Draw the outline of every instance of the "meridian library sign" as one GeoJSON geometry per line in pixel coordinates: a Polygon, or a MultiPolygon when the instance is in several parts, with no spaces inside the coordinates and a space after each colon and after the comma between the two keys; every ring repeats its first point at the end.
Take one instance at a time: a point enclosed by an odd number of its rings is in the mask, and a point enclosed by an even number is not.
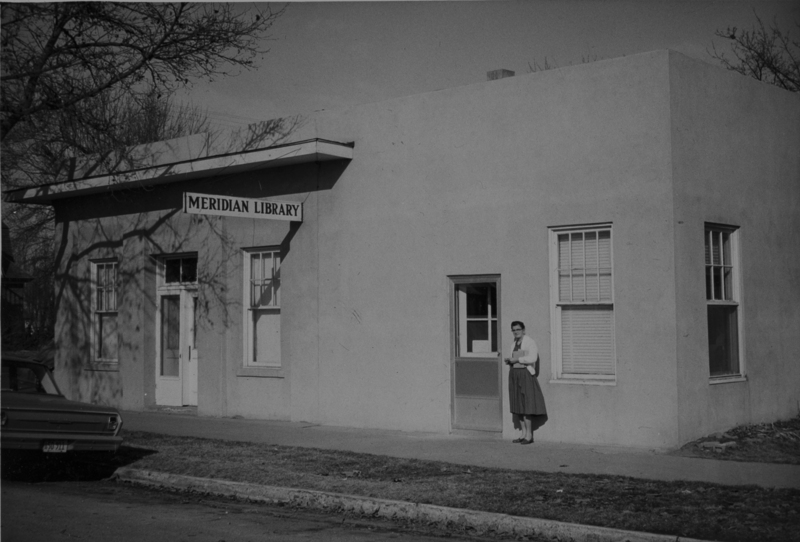
{"type": "Polygon", "coordinates": [[[191,193],[185,192],[183,209],[185,213],[196,214],[229,216],[234,217],[255,218],[294,221],[303,222],[303,212],[302,203],[243,198],[226,196],[191,193]]]}

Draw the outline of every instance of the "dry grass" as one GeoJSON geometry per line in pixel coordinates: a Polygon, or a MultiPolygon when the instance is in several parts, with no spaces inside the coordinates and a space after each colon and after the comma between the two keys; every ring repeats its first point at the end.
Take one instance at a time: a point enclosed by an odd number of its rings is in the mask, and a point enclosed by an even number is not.
{"type": "Polygon", "coordinates": [[[725,433],[714,435],[699,439],[684,446],[676,454],[695,457],[712,457],[716,459],[751,462],[759,462],[793,464],[800,464],[800,416],[780,422],[739,426],[725,433]],[[725,448],[713,446],[713,443],[728,444],[725,448]]]}
{"type": "Polygon", "coordinates": [[[404,459],[358,453],[179,437],[129,432],[119,460],[138,468],[180,474],[278,486],[301,488],[496,512],[608,527],[723,541],[755,540],[789,542],[800,538],[800,490],[726,486],[692,482],[658,482],[625,477],[515,471],[462,466],[440,462],[404,459]],[[156,452],[145,456],[145,449],[156,452]]]}

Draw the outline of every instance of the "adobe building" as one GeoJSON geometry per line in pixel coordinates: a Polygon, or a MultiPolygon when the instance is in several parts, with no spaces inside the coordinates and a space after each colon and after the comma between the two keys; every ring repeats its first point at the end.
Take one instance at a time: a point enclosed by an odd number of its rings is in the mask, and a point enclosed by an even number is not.
{"type": "Polygon", "coordinates": [[[302,421],[351,427],[433,432],[480,431],[511,439],[515,433],[508,409],[507,370],[499,358],[509,355],[512,320],[522,320],[540,348],[541,383],[550,415],[536,440],[665,448],[738,424],[792,417],[800,405],[800,244],[800,96],[669,51],[658,51],[265,123],[215,139],[195,136],[138,149],[132,167],[77,164],[65,181],[6,194],[10,201],[54,206],[59,270],[56,375],[70,397],[138,411],[160,405],[197,405],[198,415],[302,421]]]}

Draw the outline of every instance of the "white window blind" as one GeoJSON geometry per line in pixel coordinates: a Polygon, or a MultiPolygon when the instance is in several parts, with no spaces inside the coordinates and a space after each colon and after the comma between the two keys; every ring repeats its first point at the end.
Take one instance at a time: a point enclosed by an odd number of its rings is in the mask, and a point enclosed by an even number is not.
{"type": "Polygon", "coordinates": [[[556,378],[605,381],[614,380],[616,369],[615,333],[613,289],[613,263],[610,225],[589,227],[559,228],[551,233],[553,242],[551,256],[554,265],[551,269],[553,274],[551,300],[558,340],[554,345],[554,371],[556,378]]]}
{"type": "Polygon", "coordinates": [[[613,311],[610,307],[578,305],[561,307],[562,373],[601,375],[613,375],[615,366],[614,325],[613,311]]]}

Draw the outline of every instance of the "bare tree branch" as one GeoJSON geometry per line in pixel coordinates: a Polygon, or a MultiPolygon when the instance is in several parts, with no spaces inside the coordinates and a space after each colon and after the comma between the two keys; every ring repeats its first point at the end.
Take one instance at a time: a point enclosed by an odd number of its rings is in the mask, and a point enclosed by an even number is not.
{"type": "MultiPolygon", "coordinates": [[[[172,101],[173,92],[197,79],[212,80],[229,72],[252,68],[259,55],[266,53],[267,32],[283,11],[265,7],[247,10],[235,4],[183,3],[60,2],[44,4],[28,3],[2,3],[0,34],[0,144],[2,148],[1,168],[3,189],[27,188],[72,177],[78,162],[88,162],[95,173],[134,169],[147,158],[138,153],[141,145],[202,133],[208,143],[216,140],[204,112],[172,101]]],[[[34,277],[32,299],[36,299],[36,337],[52,337],[57,296],[53,295],[55,218],[52,206],[3,203],[3,218],[10,228],[21,270],[34,277]]],[[[298,119],[280,119],[254,124],[239,132],[236,143],[246,149],[283,140],[294,127],[298,119]]]]}
{"type": "MultiPolygon", "coordinates": [[[[732,58],[713,46],[709,54],[728,69],[793,92],[800,92],[800,40],[781,30],[775,21],[768,29],[756,13],[756,23],[751,30],[746,30],[730,27],[723,31],[718,30],[715,35],[728,41],[731,48],[732,58]]],[[[795,27],[800,30],[800,22],[796,22],[795,27]]]]}
{"type": "Polygon", "coordinates": [[[226,75],[225,67],[252,68],[256,56],[268,52],[261,46],[268,37],[266,33],[284,10],[273,11],[269,6],[253,11],[242,11],[236,4],[79,2],[42,4],[24,3],[2,4],[2,68],[0,75],[2,86],[0,139],[4,140],[17,125],[38,114],[68,109],[110,90],[134,96],[146,95],[154,89],[169,93],[197,78],[213,80],[215,76],[226,75]]]}

